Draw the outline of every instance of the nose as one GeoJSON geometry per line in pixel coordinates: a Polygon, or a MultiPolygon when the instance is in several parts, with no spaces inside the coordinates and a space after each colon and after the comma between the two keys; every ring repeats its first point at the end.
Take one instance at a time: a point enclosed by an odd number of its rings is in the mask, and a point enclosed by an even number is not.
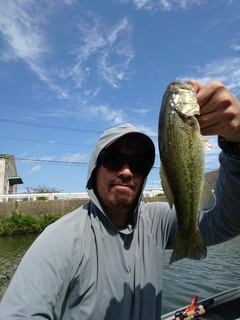
{"type": "Polygon", "coordinates": [[[132,174],[130,167],[128,163],[126,163],[122,168],[118,170],[116,174],[118,175],[116,176],[120,176],[129,177],[133,176],[133,172],[132,174]]]}

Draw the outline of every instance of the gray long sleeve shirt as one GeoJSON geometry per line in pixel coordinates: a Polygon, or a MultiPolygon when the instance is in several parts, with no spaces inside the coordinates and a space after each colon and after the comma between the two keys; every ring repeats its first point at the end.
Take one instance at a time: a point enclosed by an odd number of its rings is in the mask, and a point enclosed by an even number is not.
{"type": "MultiPolygon", "coordinates": [[[[65,320],[156,320],[161,318],[162,278],[162,268],[163,254],[166,248],[173,248],[176,240],[177,226],[175,211],[170,209],[167,203],[160,202],[146,203],[140,201],[133,215],[133,223],[120,230],[116,229],[101,207],[91,187],[91,183],[88,183],[90,202],[65,216],[47,228],[37,239],[27,252],[19,266],[0,305],[0,320],[46,319],[65,320]]],[[[240,234],[240,161],[228,157],[222,153],[220,157],[221,166],[216,190],[217,204],[212,210],[204,214],[200,212],[200,230],[209,246],[229,239],[240,234]]],[[[100,147],[96,153],[94,163],[89,171],[89,181],[91,181],[91,174],[95,166],[100,147]]]]}

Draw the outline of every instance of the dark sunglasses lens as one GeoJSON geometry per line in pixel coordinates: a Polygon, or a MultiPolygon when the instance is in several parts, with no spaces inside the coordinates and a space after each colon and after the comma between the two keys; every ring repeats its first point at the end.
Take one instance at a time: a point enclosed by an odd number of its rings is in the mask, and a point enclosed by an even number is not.
{"type": "Polygon", "coordinates": [[[149,170],[150,172],[151,165],[150,161],[148,159],[144,158],[136,158],[131,160],[130,166],[132,173],[144,174],[148,174],[149,170]]]}
{"type": "Polygon", "coordinates": [[[102,162],[103,165],[106,169],[111,170],[117,170],[121,169],[121,168],[124,164],[124,160],[122,156],[118,154],[114,153],[107,152],[103,151],[101,154],[102,162]]]}
{"type": "Polygon", "coordinates": [[[107,169],[116,171],[121,169],[128,162],[131,172],[134,173],[146,175],[148,174],[151,168],[151,162],[147,159],[142,157],[130,156],[126,156],[120,153],[115,152],[111,152],[103,151],[100,154],[101,161],[103,166],[107,169]]]}

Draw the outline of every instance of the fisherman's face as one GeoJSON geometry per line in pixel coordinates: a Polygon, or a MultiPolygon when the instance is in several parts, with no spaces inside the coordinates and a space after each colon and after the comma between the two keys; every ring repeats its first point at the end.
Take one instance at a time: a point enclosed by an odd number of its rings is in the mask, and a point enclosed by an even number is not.
{"type": "MultiPolygon", "coordinates": [[[[101,164],[97,169],[96,176],[96,190],[99,198],[106,212],[111,219],[114,220],[115,215],[121,213],[126,216],[132,213],[131,211],[135,206],[141,191],[146,174],[133,173],[128,163],[125,163],[120,169],[116,170],[110,170],[106,168],[101,164]]],[[[140,144],[134,141],[128,140],[120,139],[114,144],[114,148],[111,148],[111,152],[116,152],[117,155],[118,151],[127,156],[133,156],[140,157],[144,150],[140,144]]]]}

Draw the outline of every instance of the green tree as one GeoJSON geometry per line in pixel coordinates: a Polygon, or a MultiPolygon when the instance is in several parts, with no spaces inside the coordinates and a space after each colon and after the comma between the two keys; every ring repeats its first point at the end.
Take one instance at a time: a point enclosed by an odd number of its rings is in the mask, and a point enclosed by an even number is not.
{"type": "MultiPolygon", "coordinates": [[[[63,191],[56,188],[50,187],[45,186],[47,185],[39,185],[35,187],[26,187],[26,192],[24,193],[58,193],[63,191]]],[[[45,197],[38,197],[37,200],[47,200],[47,198],[45,197]]],[[[58,197],[54,197],[55,201],[57,198],[58,197]]]]}

